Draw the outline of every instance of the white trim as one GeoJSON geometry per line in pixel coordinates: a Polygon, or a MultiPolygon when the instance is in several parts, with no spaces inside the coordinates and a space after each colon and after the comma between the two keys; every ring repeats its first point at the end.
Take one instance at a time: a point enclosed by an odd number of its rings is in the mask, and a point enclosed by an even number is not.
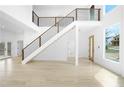
{"type": "Polygon", "coordinates": [[[76,25],[75,38],[76,42],[75,53],[75,66],[78,66],[79,58],[78,60],[79,55],[78,51],[79,53],[79,32],[78,34],[79,30],[79,29],[77,25],[76,25]]]}
{"type": "Polygon", "coordinates": [[[107,62],[110,62],[118,64],[120,64],[120,62],[119,61],[115,61],[105,58],[107,59],[103,59],[107,62]]]}

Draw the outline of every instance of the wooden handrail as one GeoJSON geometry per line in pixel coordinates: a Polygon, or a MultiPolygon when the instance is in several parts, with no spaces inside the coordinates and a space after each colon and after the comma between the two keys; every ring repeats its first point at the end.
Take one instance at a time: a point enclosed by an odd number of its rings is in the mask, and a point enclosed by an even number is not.
{"type": "MultiPolygon", "coordinates": [[[[75,8],[78,10],[90,10],[90,8],[75,8]]],[[[95,8],[95,10],[100,10],[98,9],[102,10],[99,8],[95,8]]]]}
{"type": "Polygon", "coordinates": [[[75,8],[74,10],[69,13],[64,17],[66,17],[76,10],[75,8]]]}
{"type": "Polygon", "coordinates": [[[38,17],[41,18],[73,18],[70,16],[71,17],[67,17],[63,16],[65,17],[61,16],[58,16],[54,17],[38,17]]]}
{"type": "Polygon", "coordinates": [[[39,36],[30,43],[25,47],[22,49],[25,49],[26,48],[39,38],[41,36],[46,33],[49,29],[50,29],[55,25],[52,26],[39,36]]]}

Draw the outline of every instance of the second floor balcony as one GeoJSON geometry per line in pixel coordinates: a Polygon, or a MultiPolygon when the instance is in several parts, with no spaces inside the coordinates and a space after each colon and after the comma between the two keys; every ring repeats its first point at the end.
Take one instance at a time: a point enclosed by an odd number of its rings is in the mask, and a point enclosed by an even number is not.
{"type": "Polygon", "coordinates": [[[100,17],[101,9],[99,8],[94,8],[90,7],[92,8],[77,8],[72,11],[65,16],[46,16],[48,17],[44,16],[40,16],[34,11],[32,11],[32,20],[37,26],[42,27],[49,27],[55,24],[57,27],[57,23],[59,26],[63,26],[67,25],[66,26],[72,22],[75,21],[100,21],[100,17]],[[59,21],[59,25],[58,23],[59,21]]]}

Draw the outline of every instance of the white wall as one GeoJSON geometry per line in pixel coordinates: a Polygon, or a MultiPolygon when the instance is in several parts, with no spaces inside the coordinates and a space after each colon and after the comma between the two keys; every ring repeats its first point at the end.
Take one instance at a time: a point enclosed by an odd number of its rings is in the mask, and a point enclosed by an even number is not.
{"type": "Polygon", "coordinates": [[[20,22],[21,22],[27,26],[35,30],[39,31],[39,28],[35,25],[32,23],[32,6],[30,5],[26,6],[28,5],[23,6],[25,5],[20,6],[22,5],[19,6],[15,5],[16,6],[12,5],[14,6],[0,6],[0,10],[7,14],[13,18],[19,21],[20,22]]]}
{"type": "MultiPolygon", "coordinates": [[[[59,39],[53,43],[53,44],[48,47],[33,59],[34,60],[48,60],[53,61],[51,60],[56,61],[56,60],[63,61],[67,61],[68,56],[69,52],[68,54],[69,50],[69,47],[68,46],[70,39],[69,40],[70,33],[72,33],[76,30],[72,29],[71,30],[59,39]]],[[[74,37],[73,39],[70,40],[72,41],[73,41],[74,37]]],[[[47,38],[51,39],[48,37],[47,37],[47,38]]]]}
{"type": "MultiPolygon", "coordinates": [[[[89,44],[89,33],[92,32],[96,31],[96,29],[98,29],[101,25],[101,23],[96,21],[78,21],[77,24],[79,31],[79,46],[78,44],[79,48],[79,57],[88,58],[88,54],[89,44]]],[[[68,43],[69,41],[68,46],[68,50],[69,52],[68,57],[75,57],[75,32],[73,31],[71,31],[68,36],[68,43]]]]}
{"type": "Polygon", "coordinates": [[[30,6],[18,6],[14,5],[16,6],[0,6],[0,10],[1,10],[10,15],[14,17],[15,18],[16,18],[21,21],[26,22],[26,23],[31,21],[32,19],[32,11],[31,13],[32,9],[32,6],[28,5],[30,6]]]}
{"type": "Polygon", "coordinates": [[[77,29],[72,29],[69,33],[68,31],[67,38],[67,42],[69,43],[67,43],[68,57],[75,57],[75,30],[77,29]]]}
{"type": "Polygon", "coordinates": [[[117,74],[122,74],[122,73],[124,70],[122,72],[121,67],[121,63],[122,65],[124,61],[122,59],[122,54],[123,56],[122,51],[122,39],[123,41],[122,36],[123,29],[122,22],[124,19],[122,21],[122,11],[124,8],[123,6],[118,6],[118,7],[113,10],[113,11],[105,15],[102,20],[102,27],[90,32],[89,35],[90,37],[90,35],[94,35],[95,37],[95,59],[94,59],[96,63],[97,63],[109,69],[114,72],[119,73],[117,74]],[[106,60],[103,56],[104,56],[104,35],[105,31],[104,30],[105,28],[110,26],[114,24],[115,24],[117,23],[121,23],[121,32],[120,41],[121,39],[120,48],[121,46],[120,51],[121,58],[120,56],[120,61],[119,63],[115,62],[111,62],[106,60]],[[100,48],[97,47],[100,46],[100,48]]]}
{"type": "MultiPolygon", "coordinates": [[[[88,34],[89,30],[85,30],[85,31],[82,29],[80,29],[79,34],[79,57],[88,58],[88,46],[89,40],[88,42],[89,38],[88,40],[88,34]]],[[[92,31],[91,29],[90,31],[92,31]]]]}
{"type": "MultiPolygon", "coordinates": [[[[88,30],[90,27],[87,29],[86,28],[84,29],[79,27],[79,57],[88,58],[88,36],[89,30],[88,30]]],[[[74,30],[69,32],[68,37],[68,57],[75,57],[75,28],[74,30]]]]}
{"type": "Polygon", "coordinates": [[[62,61],[67,61],[67,36],[65,35],[59,39],[51,45],[48,47],[37,56],[33,59],[36,60],[51,60],[49,61],[55,60],[53,61],[57,60],[62,61]]]}

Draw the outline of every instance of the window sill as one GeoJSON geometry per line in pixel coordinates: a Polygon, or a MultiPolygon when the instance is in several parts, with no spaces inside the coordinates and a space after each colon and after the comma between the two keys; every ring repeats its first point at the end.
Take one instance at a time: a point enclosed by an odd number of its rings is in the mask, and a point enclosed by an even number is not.
{"type": "Polygon", "coordinates": [[[107,62],[112,62],[110,63],[120,64],[120,61],[115,61],[108,59],[103,59],[107,62]]]}

